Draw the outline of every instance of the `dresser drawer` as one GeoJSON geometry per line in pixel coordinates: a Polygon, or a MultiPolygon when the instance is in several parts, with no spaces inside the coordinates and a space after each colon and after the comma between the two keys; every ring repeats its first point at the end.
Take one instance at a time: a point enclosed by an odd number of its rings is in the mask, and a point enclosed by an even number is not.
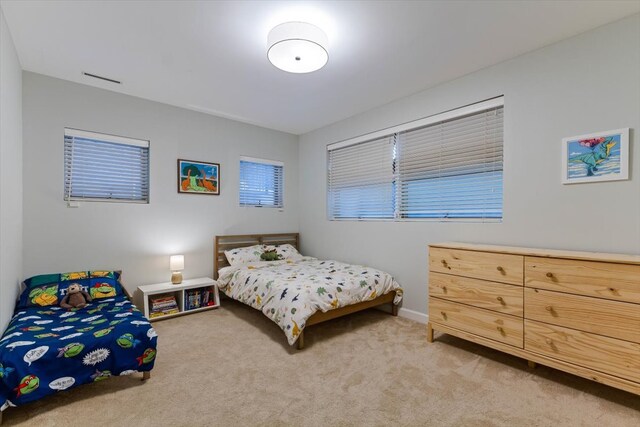
{"type": "Polygon", "coordinates": [[[430,322],[438,323],[510,345],[523,348],[523,320],[516,317],[448,301],[437,298],[429,298],[429,310],[430,322]]]}
{"type": "Polygon", "coordinates": [[[525,288],[525,318],[607,336],[640,343],[640,305],[615,301],[529,288],[525,288]]]}
{"type": "Polygon", "coordinates": [[[475,251],[430,247],[429,256],[429,265],[430,271],[457,275],[518,285],[523,286],[523,271],[524,257],[520,255],[503,254],[488,252],[475,251]]]}
{"type": "Polygon", "coordinates": [[[575,330],[526,320],[525,325],[525,349],[578,365],[608,373],[635,381],[640,382],[640,344],[575,330]]]}
{"type": "Polygon", "coordinates": [[[525,257],[525,286],[544,289],[635,303],[640,303],[640,265],[621,264],[611,263],[582,261],[536,257],[525,257]]]}
{"type": "Polygon", "coordinates": [[[433,272],[429,273],[429,297],[435,297],[486,309],[521,317],[523,316],[523,287],[507,284],[487,281],[433,272]]]}

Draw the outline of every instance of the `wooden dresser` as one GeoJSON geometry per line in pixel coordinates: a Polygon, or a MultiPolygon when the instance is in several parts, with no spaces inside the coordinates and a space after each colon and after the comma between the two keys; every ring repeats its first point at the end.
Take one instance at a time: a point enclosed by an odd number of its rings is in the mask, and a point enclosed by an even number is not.
{"type": "Polygon", "coordinates": [[[433,330],[446,333],[527,359],[532,367],[539,363],[640,395],[640,256],[536,249],[456,243],[431,244],[429,251],[429,308],[428,341],[433,342],[433,330]]]}

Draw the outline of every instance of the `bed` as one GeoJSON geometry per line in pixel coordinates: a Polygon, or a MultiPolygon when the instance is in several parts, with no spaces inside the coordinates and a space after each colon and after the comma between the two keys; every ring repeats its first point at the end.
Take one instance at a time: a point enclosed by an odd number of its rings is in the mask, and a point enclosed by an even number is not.
{"type": "Polygon", "coordinates": [[[214,237],[214,276],[221,291],[228,296],[260,310],[283,330],[290,345],[297,344],[299,350],[304,347],[304,334],[305,328],[322,322],[380,305],[390,304],[392,314],[397,316],[397,308],[402,298],[402,290],[396,281],[387,273],[368,267],[298,255],[299,233],[224,235],[214,237]],[[279,260],[265,261],[254,258],[260,255],[260,251],[275,251],[285,254],[279,260]],[[292,247],[291,256],[287,255],[287,249],[292,247]]]}
{"type": "Polygon", "coordinates": [[[0,341],[0,410],[25,404],[62,390],[66,390],[82,384],[104,380],[111,376],[143,373],[143,379],[147,379],[155,363],[157,336],[149,322],[131,302],[130,297],[119,281],[120,272],[106,271],[87,271],[60,274],[36,276],[27,280],[14,314],[0,341]],[[93,301],[81,309],[62,309],[59,303],[71,283],[78,283],[92,296],[93,301]]]}

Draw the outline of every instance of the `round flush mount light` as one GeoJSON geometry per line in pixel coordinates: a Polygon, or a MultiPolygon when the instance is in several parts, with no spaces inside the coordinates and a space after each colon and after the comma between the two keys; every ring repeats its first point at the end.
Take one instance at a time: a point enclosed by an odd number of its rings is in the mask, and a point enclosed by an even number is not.
{"type": "Polygon", "coordinates": [[[273,65],[282,70],[293,73],[307,73],[315,71],[323,67],[328,62],[328,39],[325,33],[319,28],[311,24],[302,22],[287,22],[274,27],[268,34],[268,59],[273,65]]]}

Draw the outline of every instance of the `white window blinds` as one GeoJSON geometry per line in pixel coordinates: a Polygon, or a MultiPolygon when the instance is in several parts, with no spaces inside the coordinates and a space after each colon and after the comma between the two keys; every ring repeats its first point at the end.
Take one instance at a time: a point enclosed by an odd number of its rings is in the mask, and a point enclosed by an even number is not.
{"type": "Polygon", "coordinates": [[[503,124],[503,106],[477,113],[431,125],[418,129],[406,131],[399,134],[397,167],[399,196],[398,213],[401,218],[502,218],[503,124]]]}
{"type": "Polygon", "coordinates": [[[65,128],[64,145],[64,199],[68,201],[78,200],[91,201],[115,201],[149,203],[149,141],[140,140],[72,129],[65,128]]]}
{"type": "Polygon", "coordinates": [[[502,219],[503,193],[502,189],[503,167],[503,98],[499,97],[379,132],[352,140],[328,146],[328,215],[330,219],[393,219],[400,220],[423,219],[502,219]]]}
{"type": "Polygon", "coordinates": [[[284,170],[282,162],[242,157],[240,161],[240,181],[239,190],[240,206],[268,207],[283,208],[283,198],[284,170]]]}
{"type": "Polygon", "coordinates": [[[328,178],[329,218],[394,218],[394,181],[393,164],[395,136],[390,136],[384,137],[335,150],[329,151],[328,156],[329,173],[328,178]]]}

